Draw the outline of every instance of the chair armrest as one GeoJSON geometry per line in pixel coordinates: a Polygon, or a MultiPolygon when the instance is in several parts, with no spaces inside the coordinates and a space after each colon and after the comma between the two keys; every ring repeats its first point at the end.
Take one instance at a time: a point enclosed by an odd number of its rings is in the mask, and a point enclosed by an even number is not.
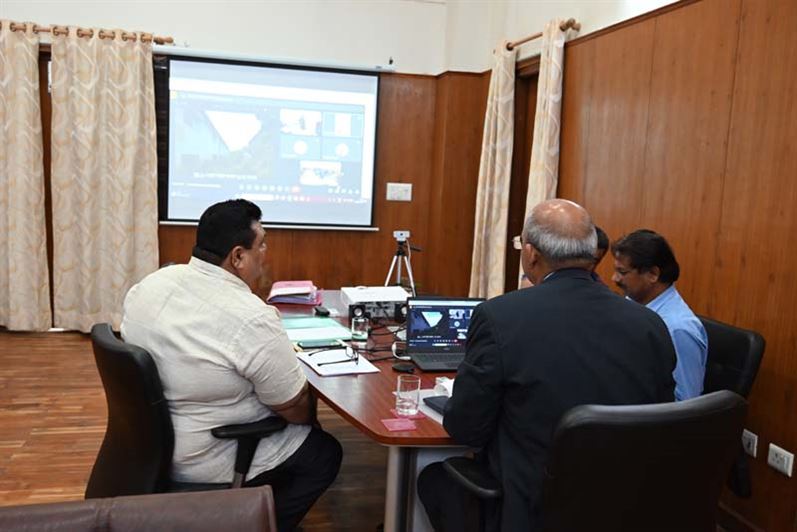
{"type": "Polygon", "coordinates": [[[235,424],[218,427],[211,429],[212,435],[217,438],[222,439],[256,438],[258,439],[269,436],[274,433],[278,432],[286,427],[287,421],[281,417],[271,416],[256,422],[241,424],[235,424]]]}
{"type": "Polygon", "coordinates": [[[260,440],[284,429],[287,425],[287,421],[280,417],[272,416],[256,422],[222,426],[211,429],[212,436],[221,439],[236,439],[237,443],[235,464],[234,469],[235,473],[232,484],[233,489],[242,487],[250,467],[260,440]]]}
{"type": "Polygon", "coordinates": [[[502,492],[500,484],[492,475],[485,464],[469,458],[460,456],[458,457],[450,457],[443,462],[443,466],[450,477],[463,487],[481,499],[498,499],[502,497],[502,492]]]}

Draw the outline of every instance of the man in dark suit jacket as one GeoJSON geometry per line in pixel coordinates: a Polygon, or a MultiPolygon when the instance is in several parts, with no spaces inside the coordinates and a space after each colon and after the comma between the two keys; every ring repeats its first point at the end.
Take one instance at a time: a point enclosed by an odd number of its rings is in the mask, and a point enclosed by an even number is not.
{"type": "MultiPolygon", "coordinates": [[[[580,404],[641,404],[673,401],[675,352],[664,322],[652,311],[616,295],[590,275],[596,244],[596,231],[586,210],[572,202],[552,199],[537,206],[523,226],[522,267],[535,287],[502,295],[477,306],[471,321],[465,359],[458,371],[452,395],[445,408],[444,426],[456,442],[483,449],[490,470],[502,486],[503,498],[494,515],[488,517],[489,528],[510,531],[533,531],[541,528],[540,504],[544,470],[553,430],[564,412],[580,404]]],[[[426,467],[418,479],[418,493],[436,530],[464,530],[468,512],[475,506],[447,475],[439,462],[426,467]]]]}

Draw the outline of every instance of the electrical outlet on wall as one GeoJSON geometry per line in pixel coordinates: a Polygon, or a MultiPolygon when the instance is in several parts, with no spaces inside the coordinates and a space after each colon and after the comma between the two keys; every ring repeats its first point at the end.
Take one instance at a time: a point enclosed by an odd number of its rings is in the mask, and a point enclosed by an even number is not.
{"type": "Polygon", "coordinates": [[[792,471],[794,456],[793,454],[785,450],[774,444],[770,443],[769,448],[768,459],[767,461],[770,466],[789,477],[792,477],[792,471]]]}
{"type": "Polygon", "coordinates": [[[756,434],[744,428],[742,435],[742,442],[744,450],[747,454],[754,458],[757,456],[757,446],[758,438],[756,434]]]}

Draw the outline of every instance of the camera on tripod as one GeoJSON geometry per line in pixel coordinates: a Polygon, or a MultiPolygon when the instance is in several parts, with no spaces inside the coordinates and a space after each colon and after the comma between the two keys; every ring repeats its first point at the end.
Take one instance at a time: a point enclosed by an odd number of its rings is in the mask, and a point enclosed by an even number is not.
{"type": "Polygon", "coordinates": [[[413,248],[409,245],[408,241],[410,237],[410,230],[398,230],[393,232],[393,236],[397,243],[397,248],[392,260],[387,276],[385,280],[384,286],[389,286],[391,277],[395,271],[396,275],[395,280],[395,285],[399,286],[403,286],[402,281],[402,262],[407,272],[409,280],[409,287],[413,296],[416,296],[416,291],[412,269],[407,251],[407,247],[413,248]]]}

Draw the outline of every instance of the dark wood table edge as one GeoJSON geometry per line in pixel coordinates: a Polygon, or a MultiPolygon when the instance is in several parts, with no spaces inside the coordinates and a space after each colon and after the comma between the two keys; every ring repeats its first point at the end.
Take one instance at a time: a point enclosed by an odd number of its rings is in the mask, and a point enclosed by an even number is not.
{"type": "MultiPolygon", "coordinates": [[[[310,383],[310,385],[319,398],[334,411],[348,422],[374,441],[380,444],[390,446],[413,447],[435,446],[444,447],[459,447],[450,436],[446,437],[419,437],[415,435],[414,431],[396,431],[394,435],[386,435],[374,431],[347,412],[310,383]],[[411,443],[407,440],[411,438],[411,443]]],[[[429,419],[427,420],[432,423],[437,423],[435,420],[429,419]]]]}

